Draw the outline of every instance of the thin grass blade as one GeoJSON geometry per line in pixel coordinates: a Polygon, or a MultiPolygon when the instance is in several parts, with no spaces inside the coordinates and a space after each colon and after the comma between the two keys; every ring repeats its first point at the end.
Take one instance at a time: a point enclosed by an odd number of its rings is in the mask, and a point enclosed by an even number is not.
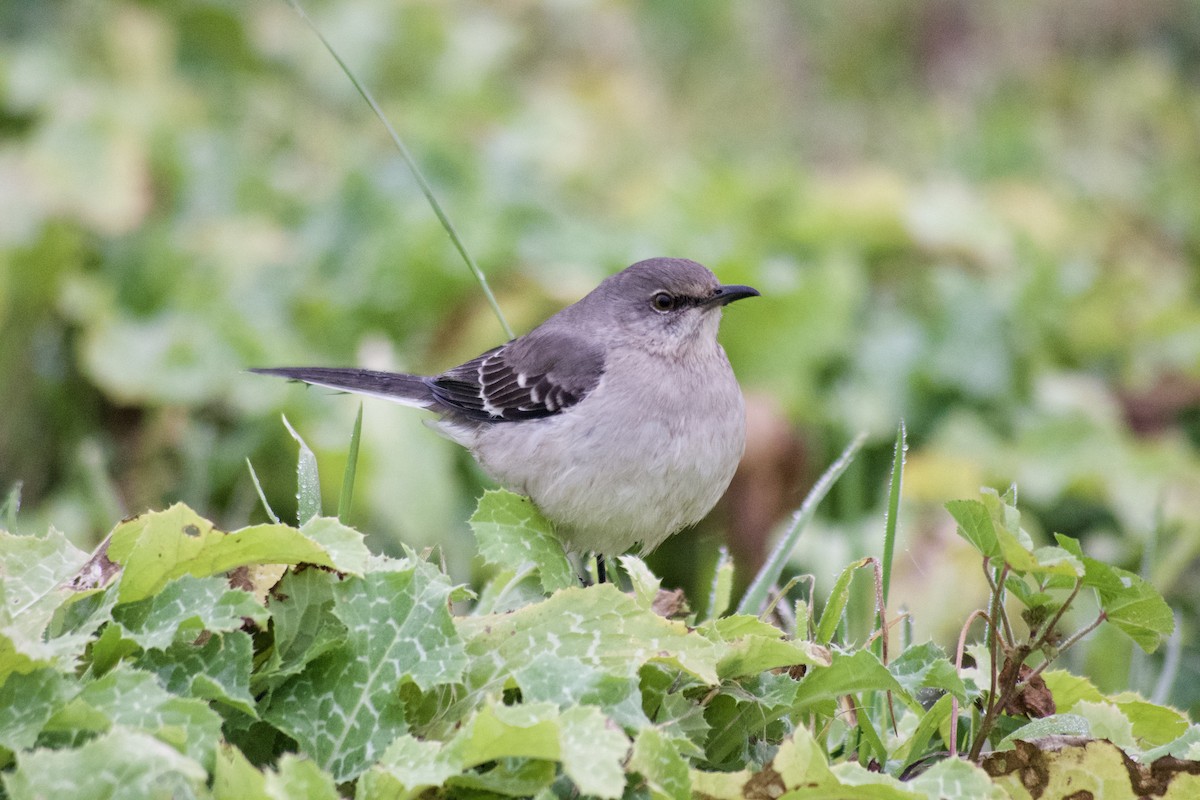
{"type": "Polygon", "coordinates": [[[840,477],[850,465],[866,439],[866,433],[860,433],[846,448],[835,462],[823,473],[804,500],[795,515],[791,526],[775,547],[738,605],[737,612],[753,614],[766,600],[771,586],[777,582],[802,531],[814,515],[817,507],[840,477]]]}
{"type": "Polygon", "coordinates": [[[287,0],[324,46],[386,129],[402,158],[417,182],[419,187],[456,249],[479,284],[488,303],[508,338],[514,338],[514,334],[503,314],[484,274],[470,255],[452,223],[434,194],[431,186],[427,181],[407,147],[386,117],[371,93],[361,82],[305,11],[297,0],[287,0]]]}
{"type": "Polygon", "coordinates": [[[297,469],[298,486],[297,495],[297,514],[298,524],[302,525],[321,513],[320,484],[316,457],[312,450],[290,424],[284,415],[283,423],[299,446],[297,469]]]}
{"type": "Polygon", "coordinates": [[[348,520],[351,508],[356,472],[356,465],[359,452],[363,413],[363,405],[360,403],[352,432],[346,466],[339,500],[337,516],[342,523],[348,525],[348,520]]]}
{"type": "Polygon", "coordinates": [[[265,511],[269,518],[274,523],[278,524],[280,520],[270,505],[266,497],[256,472],[248,458],[246,458],[246,464],[250,474],[252,481],[265,511]]]}

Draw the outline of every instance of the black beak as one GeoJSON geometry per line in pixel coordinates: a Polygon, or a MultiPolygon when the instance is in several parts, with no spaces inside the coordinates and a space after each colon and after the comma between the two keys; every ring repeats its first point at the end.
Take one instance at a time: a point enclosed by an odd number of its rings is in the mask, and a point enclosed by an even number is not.
{"type": "Polygon", "coordinates": [[[723,306],[738,300],[755,296],[760,296],[760,292],[752,287],[744,285],[721,285],[716,291],[705,303],[705,305],[719,305],[723,306]]]}

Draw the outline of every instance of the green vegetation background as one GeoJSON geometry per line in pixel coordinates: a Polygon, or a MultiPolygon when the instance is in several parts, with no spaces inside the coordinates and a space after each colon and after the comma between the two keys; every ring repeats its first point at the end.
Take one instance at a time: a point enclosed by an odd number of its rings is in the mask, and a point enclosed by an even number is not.
{"type": "MultiPolygon", "coordinates": [[[[1200,710],[1196,556],[1200,549],[1200,7],[1189,0],[980,3],[961,0],[811,2],[419,2],[313,1],[310,14],[376,94],[426,171],[519,332],[626,264],[655,254],[691,257],[765,296],[729,310],[722,335],[770,446],[751,451],[758,477],[700,533],[683,537],[654,565],[680,582],[713,552],[723,529],[761,532],[799,501],[806,485],[859,429],[870,443],[806,536],[796,564],[825,586],[854,556],[877,552],[894,427],[904,417],[911,440],[894,596],[913,611],[918,634],[947,642],[987,588],[941,502],[1016,481],[1027,527],[1081,537],[1091,554],[1146,574],[1179,612],[1178,674],[1100,632],[1073,664],[1109,691],[1130,687],[1200,710]]],[[[0,2],[0,492],[23,481],[20,532],[57,527],[88,548],[122,516],[180,500],[230,528],[263,518],[244,464],[251,458],[277,510],[293,505],[295,450],[277,416],[282,409],[316,449],[326,476],[340,476],[356,401],[245,374],[246,366],[322,363],[437,372],[503,340],[503,334],[379,125],[319,43],[283,0],[0,2]]],[[[422,427],[419,414],[369,401],[353,521],[381,549],[442,544],[456,576],[478,568],[466,522],[483,481],[466,456],[422,427]]]]}

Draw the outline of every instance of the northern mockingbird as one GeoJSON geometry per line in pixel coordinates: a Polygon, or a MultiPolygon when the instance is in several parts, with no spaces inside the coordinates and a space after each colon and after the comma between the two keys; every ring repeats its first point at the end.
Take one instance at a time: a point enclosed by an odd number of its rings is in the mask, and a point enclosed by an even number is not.
{"type": "Polygon", "coordinates": [[[250,370],[423,408],[440,415],[433,427],[469,450],[487,474],[506,488],[530,497],[569,546],[601,556],[620,554],[639,544],[643,553],[708,514],[728,486],[745,448],[744,400],[717,334],[722,306],[760,293],[747,285],[721,285],[709,269],[688,259],[657,258],[641,261],[602,281],[594,290],[526,334],[432,378],[351,368],[274,368],[250,370]]]}

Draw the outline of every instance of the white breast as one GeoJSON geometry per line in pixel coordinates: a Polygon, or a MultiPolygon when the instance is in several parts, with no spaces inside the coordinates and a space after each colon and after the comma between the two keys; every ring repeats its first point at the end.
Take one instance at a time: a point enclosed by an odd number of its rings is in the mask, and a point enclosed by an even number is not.
{"type": "Polygon", "coordinates": [[[537,420],[487,425],[463,443],[472,449],[484,470],[505,487],[529,496],[555,525],[560,535],[575,548],[616,555],[640,544],[642,551],[652,550],[671,534],[700,520],[714,506],[727,487],[743,452],[745,439],[744,403],[723,350],[716,343],[693,356],[704,363],[688,363],[638,351],[612,353],[601,382],[582,402],[562,414],[537,420]]]}

